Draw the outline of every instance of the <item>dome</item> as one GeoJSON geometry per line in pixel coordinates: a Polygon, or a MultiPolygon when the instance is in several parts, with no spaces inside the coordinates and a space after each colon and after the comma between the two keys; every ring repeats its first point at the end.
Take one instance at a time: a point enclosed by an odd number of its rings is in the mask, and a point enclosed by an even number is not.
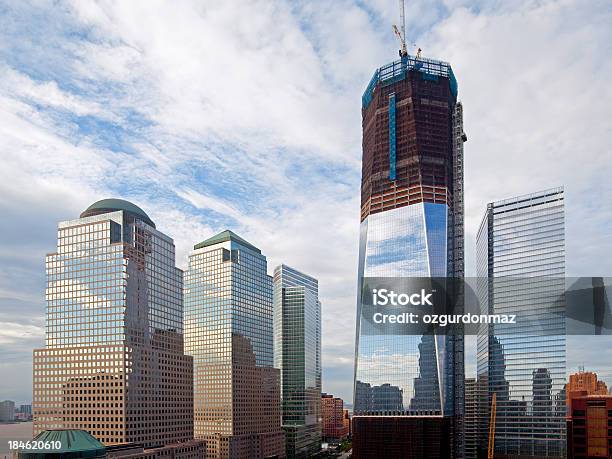
{"type": "Polygon", "coordinates": [[[122,199],[110,198],[112,199],[103,199],[92,204],[84,211],[80,215],[81,218],[91,216],[117,211],[124,211],[143,221],[155,229],[155,225],[149,217],[141,208],[130,202],[122,199]]]}

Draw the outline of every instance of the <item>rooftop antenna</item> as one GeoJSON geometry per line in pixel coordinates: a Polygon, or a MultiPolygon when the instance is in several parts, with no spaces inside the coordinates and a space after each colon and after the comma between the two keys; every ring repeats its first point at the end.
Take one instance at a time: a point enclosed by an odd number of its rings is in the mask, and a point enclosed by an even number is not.
{"type": "Polygon", "coordinates": [[[400,26],[401,30],[398,30],[398,27],[395,25],[393,25],[393,29],[396,36],[399,38],[401,47],[399,51],[400,58],[401,57],[407,56],[406,40],[405,25],[405,9],[404,0],[399,0],[400,18],[400,26]]]}

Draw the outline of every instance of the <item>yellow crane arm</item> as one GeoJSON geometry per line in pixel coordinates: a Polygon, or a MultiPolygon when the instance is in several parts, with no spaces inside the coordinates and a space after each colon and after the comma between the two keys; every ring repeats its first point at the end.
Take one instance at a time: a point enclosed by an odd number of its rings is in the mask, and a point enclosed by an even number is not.
{"type": "Polygon", "coordinates": [[[488,459],[494,459],[494,448],[495,434],[496,412],[496,393],[494,392],[492,397],[491,410],[490,422],[489,426],[488,449],[488,459]]]}

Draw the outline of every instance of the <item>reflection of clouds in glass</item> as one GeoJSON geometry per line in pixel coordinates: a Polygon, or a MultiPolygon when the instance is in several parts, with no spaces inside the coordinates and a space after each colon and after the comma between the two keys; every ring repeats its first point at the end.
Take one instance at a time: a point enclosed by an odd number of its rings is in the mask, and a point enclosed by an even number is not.
{"type": "Polygon", "coordinates": [[[100,296],[93,293],[88,286],[86,282],[81,282],[71,279],[65,279],[53,282],[50,282],[47,288],[47,292],[51,288],[57,288],[65,290],[54,293],[46,293],[56,300],[64,300],[75,299],[75,303],[78,303],[78,298],[81,298],[87,301],[80,304],[84,308],[107,307],[111,305],[106,296],[102,295],[100,296]]]}
{"type": "Polygon", "coordinates": [[[365,264],[363,276],[370,277],[377,277],[426,276],[433,275],[446,276],[446,231],[448,207],[443,204],[420,203],[368,216],[367,236],[363,242],[365,246],[365,264]]]}
{"type": "MultiPolygon", "coordinates": [[[[444,204],[420,203],[370,215],[362,222],[360,238],[360,277],[412,277],[447,276],[447,227],[448,207],[444,204]]],[[[446,366],[452,364],[445,352],[444,337],[437,352],[433,343],[423,344],[421,336],[373,335],[360,335],[357,357],[356,380],[374,386],[389,384],[403,389],[404,409],[415,396],[415,381],[419,384],[418,393],[419,409],[441,410],[439,393],[444,391],[439,391],[439,375],[446,375],[446,366]]]]}
{"type": "Polygon", "coordinates": [[[404,397],[413,397],[413,382],[407,378],[407,370],[414,368],[418,368],[418,352],[413,354],[391,353],[378,353],[370,355],[360,355],[360,363],[362,370],[359,375],[358,380],[373,385],[381,385],[387,383],[398,387],[404,391],[404,397]]]}

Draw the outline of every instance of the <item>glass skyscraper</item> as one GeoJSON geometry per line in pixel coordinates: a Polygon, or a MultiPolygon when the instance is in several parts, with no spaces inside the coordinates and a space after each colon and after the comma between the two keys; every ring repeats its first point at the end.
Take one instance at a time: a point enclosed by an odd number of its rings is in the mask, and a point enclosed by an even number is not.
{"type": "Polygon", "coordinates": [[[480,403],[484,405],[480,435],[480,449],[487,448],[487,421],[493,393],[497,400],[495,440],[495,454],[511,457],[565,457],[565,404],[566,350],[564,304],[565,274],[564,193],[561,187],[488,204],[477,237],[477,258],[478,294],[483,314],[516,314],[523,318],[530,318],[520,325],[498,324],[481,326],[477,342],[477,367],[481,398],[480,403]]]}
{"type": "MultiPolygon", "coordinates": [[[[376,71],[362,98],[363,153],[361,195],[361,218],[358,273],[358,291],[360,295],[364,277],[463,277],[463,143],[467,139],[463,131],[462,106],[457,100],[457,84],[450,65],[436,60],[404,56],[400,60],[382,67],[376,71]]],[[[361,333],[362,309],[358,300],[355,364],[354,409],[354,454],[358,457],[370,457],[410,450],[414,457],[420,457],[419,448],[424,446],[427,427],[410,428],[412,420],[427,416],[432,427],[446,443],[451,437],[454,444],[438,453],[441,458],[462,450],[461,435],[451,433],[461,428],[461,415],[463,411],[463,336],[374,335],[361,333]],[[402,435],[391,435],[398,430],[402,435]]]]}
{"type": "Polygon", "coordinates": [[[194,402],[193,406],[195,437],[206,440],[207,457],[223,459],[252,459],[272,457],[284,457],[284,436],[281,428],[280,383],[279,371],[273,367],[273,334],[272,279],[267,273],[267,260],[259,249],[230,231],[226,230],[196,245],[189,258],[189,266],[185,276],[185,321],[186,353],[194,357],[194,402]]]}
{"type": "Polygon", "coordinates": [[[192,359],[183,353],[183,314],[182,271],[175,266],[175,250],[173,240],[156,229],[155,225],[143,210],[129,202],[117,199],[106,199],[93,204],[77,219],[58,223],[57,251],[46,256],[46,348],[34,350],[33,371],[33,402],[34,434],[51,429],[84,429],[106,444],[133,443],[154,446],[185,441],[193,439],[192,395],[192,359]]]}
{"type": "Polygon", "coordinates": [[[318,280],[285,265],[279,265],[274,272],[274,366],[281,371],[282,421],[286,437],[287,458],[308,458],[320,451],[322,426],[321,419],[321,305],[318,299],[318,280]]]}

